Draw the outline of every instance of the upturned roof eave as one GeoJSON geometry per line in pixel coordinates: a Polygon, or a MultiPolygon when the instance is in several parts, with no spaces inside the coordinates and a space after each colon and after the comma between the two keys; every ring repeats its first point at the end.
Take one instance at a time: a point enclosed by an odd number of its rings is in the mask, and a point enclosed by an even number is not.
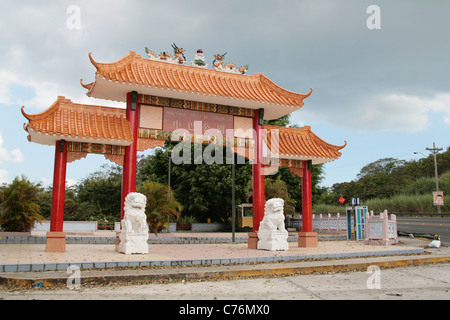
{"type": "Polygon", "coordinates": [[[96,76],[94,82],[86,85],[81,82],[82,86],[88,90],[87,95],[91,97],[116,101],[126,101],[126,93],[130,91],[138,91],[138,93],[210,103],[265,110],[264,119],[269,120],[276,119],[302,108],[304,99],[311,95],[312,89],[306,94],[296,93],[282,88],[260,73],[249,75],[236,74],[216,70],[176,64],[144,58],[131,50],[126,56],[112,63],[101,63],[94,60],[90,52],[89,59],[96,69],[96,76]],[[172,75],[181,73],[195,74],[202,79],[200,86],[183,84],[179,77],[172,75]],[[151,82],[151,74],[144,74],[148,68],[156,68],[166,75],[161,74],[151,82]],[[233,85],[221,87],[224,79],[229,79],[243,85],[233,85]],[[111,83],[106,87],[114,86],[114,90],[103,90],[104,81],[111,83]],[[173,79],[164,79],[169,73],[173,79]]]}
{"type": "Polygon", "coordinates": [[[110,139],[103,139],[92,137],[82,137],[70,135],[66,135],[55,133],[45,133],[37,131],[30,127],[28,127],[26,131],[29,133],[28,140],[31,142],[51,146],[56,145],[56,141],[65,140],[71,142],[90,143],[97,144],[110,145],[123,146],[127,146],[131,145],[133,141],[125,141],[110,139]]]}
{"type": "Polygon", "coordinates": [[[264,125],[264,127],[267,131],[267,135],[264,136],[264,143],[269,159],[273,153],[273,155],[281,159],[301,160],[303,161],[312,160],[313,164],[317,164],[329,162],[339,159],[343,154],[339,151],[347,145],[347,141],[343,146],[337,146],[329,143],[320,138],[312,131],[310,126],[305,126],[301,128],[291,128],[269,125],[264,125]],[[294,148],[295,146],[288,148],[284,146],[280,149],[280,135],[287,135],[296,136],[298,139],[289,139],[290,143],[297,143],[297,145],[303,144],[303,148],[301,148],[299,152],[299,148],[294,148]],[[272,130],[278,130],[278,137],[272,138],[272,130]],[[272,143],[277,145],[276,150],[272,150],[272,143]]]}
{"type": "Polygon", "coordinates": [[[129,83],[111,81],[97,75],[95,81],[87,86],[91,87],[87,93],[87,96],[94,98],[122,102],[126,102],[127,93],[131,91],[136,91],[140,94],[144,94],[184,100],[196,101],[200,102],[224,105],[253,109],[264,109],[264,120],[274,120],[289,114],[302,108],[303,104],[299,105],[283,105],[250,100],[240,99],[228,97],[177,90],[173,90],[147,86],[129,84],[129,83]]]}
{"type": "Polygon", "coordinates": [[[68,141],[115,145],[126,146],[130,145],[133,141],[130,124],[126,119],[124,109],[93,105],[78,104],[59,95],[57,99],[49,108],[38,114],[26,114],[23,106],[21,112],[28,121],[23,127],[25,131],[29,134],[28,141],[46,145],[54,145],[56,141],[64,139],[68,141]],[[95,122],[100,121],[99,125],[102,129],[97,130],[91,126],[92,124],[86,117],[97,117],[95,122]],[[86,128],[86,124],[91,127],[86,128]],[[60,119],[56,122],[55,123],[55,119],[60,119]]]}

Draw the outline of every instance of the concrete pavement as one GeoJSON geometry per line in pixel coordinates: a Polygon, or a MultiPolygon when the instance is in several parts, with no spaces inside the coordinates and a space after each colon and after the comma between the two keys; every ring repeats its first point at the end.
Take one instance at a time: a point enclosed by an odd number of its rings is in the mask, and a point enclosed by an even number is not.
{"type": "MultiPolygon", "coordinates": [[[[343,240],[328,240],[323,236],[317,248],[298,248],[295,241],[291,241],[288,251],[268,251],[248,249],[245,241],[238,243],[231,243],[231,234],[216,234],[173,233],[155,237],[150,234],[149,255],[126,255],[115,252],[115,246],[110,244],[68,244],[66,253],[45,253],[45,244],[0,244],[0,284],[7,288],[16,287],[30,288],[34,286],[61,287],[67,286],[68,279],[74,275],[74,270],[78,269],[82,285],[133,284],[204,279],[217,280],[237,278],[351,271],[365,271],[371,264],[384,268],[450,262],[450,249],[444,245],[438,249],[424,249],[428,242],[416,239],[402,238],[400,245],[390,246],[367,246],[359,242],[343,240]],[[177,236],[182,242],[176,243],[177,236]],[[185,239],[190,239],[195,243],[191,243],[185,239]],[[229,241],[223,242],[224,237],[229,241]]],[[[104,233],[84,236],[97,238],[106,237],[104,233]]],[[[238,238],[245,240],[245,234],[238,234],[238,238]]]]}
{"type": "MultiPolygon", "coordinates": [[[[187,306],[214,309],[212,318],[220,319],[230,315],[242,315],[243,311],[254,311],[252,315],[257,315],[256,311],[264,306],[267,315],[275,319],[291,315],[294,310],[304,306],[297,300],[427,300],[442,301],[450,299],[450,263],[445,264],[429,264],[421,266],[401,267],[377,270],[372,267],[370,270],[343,272],[331,272],[319,274],[305,274],[284,276],[242,277],[217,281],[191,281],[187,280],[146,283],[139,284],[133,283],[126,285],[119,283],[104,285],[91,285],[83,280],[79,289],[35,287],[30,289],[20,288],[0,291],[0,300],[142,300],[146,308],[164,309],[165,316],[171,319],[182,318],[187,306]]],[[[105,317],[105,310],[115,315],[120,305],[113,301],[114,307],[93,309],[98,310],[99,316],[105,317]]],[[[415,316],[417,308],[400,308],[395,309],[401,316],[415,316]]],[[[336,316],[336,308],[320,308],[320,316],[336,316]]],[[[35,308],[30,308],[31,313],[36,314],[35,308]]],[[[196,318],[202,318],[201,313],[196,318]]]]}

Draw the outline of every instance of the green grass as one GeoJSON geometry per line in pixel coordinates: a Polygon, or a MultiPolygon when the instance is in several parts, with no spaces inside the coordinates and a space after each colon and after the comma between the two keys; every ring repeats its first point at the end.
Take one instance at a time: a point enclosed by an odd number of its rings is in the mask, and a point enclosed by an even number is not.
{"type": "MultiPolygon", "coordinates": [[[[369,200],[365,203],[369,208],[369,210],[373,210],[375,212],[380,212],[386,210],[393,213],[398,212],[409,212],[426,213],[437,212],[437,208],[433,204],[433,198],[431,194],[423,194],[419,195],[396,195],[391,198],[387,199],[373,199],[369,200]]],[[[440,211],[445,212],[448,206],[443,206],[440,211]]]]}
{"type": "MultiPolygon", "coordinates": [[[[368,206],[368,209],[377,213],[387,210],[391,213],[401,212],[403,213],[407,212],[418,213],[437,213],[437,209],[433,204],[433,198],[431,194],[423,194],[421,195],[397,195],[390,198],[385,198],[383,199],[377,198],[365,201],[362,201],[362,205],[368,206]]],[[[344,213],[346,205],[342,206],[337,206],[322,204],[313,205],[313,212],[339,212],[344,213]]],[[[441,207],[441,213],[450,212],[450,206],[449,204],[450,200],[447,200],[445,206],[441,207]]]]}

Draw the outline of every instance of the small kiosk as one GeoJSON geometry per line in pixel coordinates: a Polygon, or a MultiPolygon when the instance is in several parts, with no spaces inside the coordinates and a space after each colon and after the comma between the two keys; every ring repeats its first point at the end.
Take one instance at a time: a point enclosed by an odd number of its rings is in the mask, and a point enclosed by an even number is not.
{"type": "Polygon", "coordinates": [[[237,226],[239,229],[243,229],[244,231],[248,231],[252,230],[253,226],[253,217],[252,210],[253,204],[244,203],[240,205],[237,206],[241,209],[241,211],[238,217],[237,226]]]}
{"type": "Polygon", "coordinates": [[[354,240],[359,241],[365,239],[365,227],[368,209],[368,206],[350,206],[346,208],[347,226],[347,240],[354,240]]]}

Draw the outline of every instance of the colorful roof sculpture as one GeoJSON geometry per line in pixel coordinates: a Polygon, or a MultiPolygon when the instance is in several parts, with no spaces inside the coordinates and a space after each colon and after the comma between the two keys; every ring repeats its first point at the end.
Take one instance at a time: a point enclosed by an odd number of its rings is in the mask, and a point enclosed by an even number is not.
{"type": "Polygon", "coordinates": [[[252,75],[239,74],[176,63],[170,63],[153,59],[146,59],[132,51],[127,55],[114,63],[100,63],[95,61],[89,52],[89,58],[97,70],[95,76],[95,81],[89,84],[85,84],[80,79],[81,85],[88,90],[87,95],[92,97],[126,102],[126,93],[132,91],[137,91],[141,94],[188,100],[254,109],[264,108],[264,119],[268,120],[279,118],[303,107],[303,100],[311,94],[312,88],[308,94],[295,93],[282,88],[260,73],[252,75]]]}
{"type": "Polygon", "coordinates": [[[312,131],[310,126],[305,126],[301,128],[290,128],[268,125],[264,125],[264,129],[268,130],[264,136],[264,141],[271,152],[277,154],[280,159],[299,160],[312,160],[313,165],[333,161],[339,158],[343,154],[338,151],[342,149],[347,145],[347,141],[343,146],[338,146],[330,144],[321,139],[312,131]]]}
{"type": "Polygon", "coordinates": [[[24,129],[29,133],[28,140],[34,142],[46,145],[54,145],[57,140],[66,139],[75,142],[83,142],[126,146],[131,144],[133,140],[130,123],[126,118],[126,112],[124,109],[90,105],[77,104],[64,97],[59,96],[55,102],[46,110],[40,113],[32,115],[26,114],[22,106],[22,113],[29,122],[28,124],[24,124],[24,129]]]}

